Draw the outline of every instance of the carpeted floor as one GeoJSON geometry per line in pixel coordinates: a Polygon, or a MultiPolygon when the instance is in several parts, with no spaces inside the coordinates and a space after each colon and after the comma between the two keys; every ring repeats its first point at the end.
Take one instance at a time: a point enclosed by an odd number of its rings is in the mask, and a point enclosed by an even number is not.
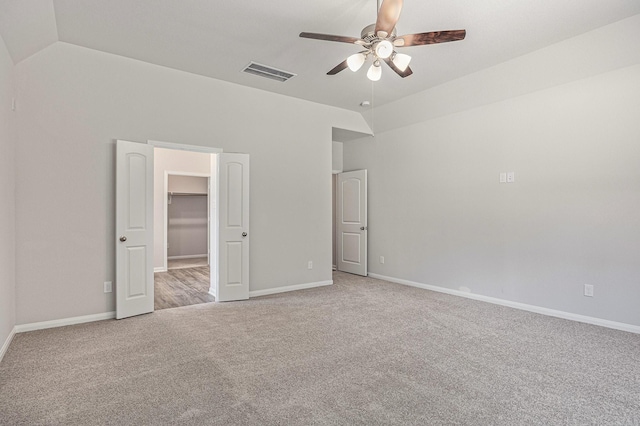
{"type": "Polygon", "coordinates": [[[257,298],[242,302],[204,304],[165,310],[125,320],[116,320],[17,334],[0,366],[0,424],[7,425],[201,425],[370,425],[379,424],[426,425],[452,424],[477,425],[640,425],[640,336],[366,278],[336,272],[333,286],[257,298]]]}

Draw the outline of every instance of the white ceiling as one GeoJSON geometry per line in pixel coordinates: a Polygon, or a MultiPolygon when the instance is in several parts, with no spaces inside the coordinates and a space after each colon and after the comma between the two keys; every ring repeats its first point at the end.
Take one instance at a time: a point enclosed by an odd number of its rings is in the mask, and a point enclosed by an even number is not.
{"type": "Polygon", "coordinates": [[[363,100],[371,100],[376,106],[387,103],[636,14],[640,13],[640,0],[406,0],[397,28],[399,34],[441,30],[467,29],[467,37],[464,41],[400,49],[414,57],[411,66],[415,74],[403,80],[385,67],[381,81],[372,84],[366,77],[366,66],[356,73],[346,70],[334,76],[327,76],[326,72],[359,49],[353,45],[298,38],[301,31],[353,36],[359,36],[361,29],[376,20],[376,0],[234,0],[0,0],[0,32],[14,61],[18,62],[57,40],[247,86],[358,111],[363,100]],[[251,60],[298,74],[285,84],[240,72],[251,60]]]}

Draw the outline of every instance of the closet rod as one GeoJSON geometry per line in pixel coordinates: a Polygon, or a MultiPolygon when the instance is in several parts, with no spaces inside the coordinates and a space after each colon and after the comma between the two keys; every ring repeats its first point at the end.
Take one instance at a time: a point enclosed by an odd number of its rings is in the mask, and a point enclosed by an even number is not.
{"type": "Polygon", "coordinates": [[[206,196],[209,194],[203,193],[188,193],[172,192],[167,193],[171,196],[206,196]]]}

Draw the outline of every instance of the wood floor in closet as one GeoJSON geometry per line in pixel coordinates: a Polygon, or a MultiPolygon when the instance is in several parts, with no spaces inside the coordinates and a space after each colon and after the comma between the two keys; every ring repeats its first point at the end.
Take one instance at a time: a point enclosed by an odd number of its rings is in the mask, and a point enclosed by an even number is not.
{"type": "Polygon", "coordinates": [[[214,297],[208,293],[210,284],[209,271],[209,266],[203,266],[197,267],[178,269],[173,269],[166,272],[159,272],[154,274],[155,299],[154,300],[155,310],[179,307],[202,303],[214,302],[214,297]]]}

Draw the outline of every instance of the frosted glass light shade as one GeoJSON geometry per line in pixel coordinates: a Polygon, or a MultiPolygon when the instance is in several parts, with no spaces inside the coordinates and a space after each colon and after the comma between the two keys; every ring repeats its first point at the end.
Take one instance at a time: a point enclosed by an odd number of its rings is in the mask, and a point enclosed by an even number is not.
{"type": "Polygon", "coordinates": [[[401,71],[405,71],[409,64],[412,58],[408,55],[399,53],[396,53],[392,61],[397,68],[401,71]]]}
{"type": "Polygon", "coordinates": [[[375,48],[375,52],[377,57],[383,59],[389,58],[393,52],[393,44],[387,40],[383,40],[376,44],[375,48]]]}
{"type": "Polygon", "coordinates": [[[372,81],[376,81],[380,80],[382,72],[380,64],[377,60],[369,69],[367,73],[367,77],[372,81]]]}
{"type": "Polygon", "coordinates": [[[357,53],[352,55],[347,58],[347,64],[350,70],[354,72],[358,71],[362,66],[364,63],[366,58],[364,54],[361,53],[357,53]]]}

